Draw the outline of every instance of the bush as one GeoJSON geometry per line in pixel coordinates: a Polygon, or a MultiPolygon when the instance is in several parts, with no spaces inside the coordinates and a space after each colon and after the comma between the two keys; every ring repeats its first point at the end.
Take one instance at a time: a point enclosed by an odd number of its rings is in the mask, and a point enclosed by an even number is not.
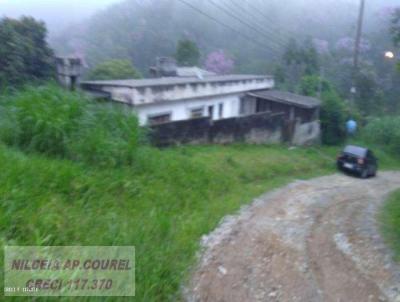
{"type": "Polygon", "coordinates": [[[388,149],[396,154],[400,154],[400,117],[386,117],[382,118],[378,118],[371,121],[365,128],[363,132],[363,136],[366,141],[372,143],[384,146],[386,146],[388,149]]]}
{"type": "Polygon", "coordinates": [[[112,80],[121,79],[119,80],[126,79],[139,79],[142,77],[140,73],[133,65],[131,61],[127,60],[118,60],[109,60],[99,64],[92,70],[90,72],[88,76],[88,80],[112,80]]]}
{"type": "Polygon", "coordinates": [[[9,145],[18,147],[25,151],[42,153],[56,157],[65,158],[103,165],[116,165],[132,163],[139,136],[139,128],[136,116],[125,113],[111,106],[96,104],[89,99],[78,93],[67,92],[55,86],[46,86],[39,88],[28,88],[12,96],[3,97],[0,104],[1,115],[0,128],[0,140],[9,145]]]}
{"type": "Polygon", "coordinates": [[[334,90],[330,82],[320,77],[315,75],[310,75],[312,76],[303,76],[299,85],[298,90],[300,94],[308,96],[312,96],[314,97],[318,95],[320,88],[322,93],[329,93],[334,92],[334,90]]]}
{"type": "Polygon", "coordinates": [[[346,108],[345,104],[331,84],[326,80],[314,75],[309,76],[304,76],[301,80],[300,84],[298,88],[299,93],[308,96],[316,97],[320,91],[322,100],[321,115],[322,143],[329,145],[336,145],[344,142],[346,135],[345,126],[346,118],[350,117],[349,108],[346,108]]]}
{"type": "Polygon", "coordinates": [[[322,143],[329,145],[336,145],[341,143],[345,141],[346,135],[345,129],[346,117],[346,108],[344,103],[336,93],[333,92],[323,93],[323,101],[321,111],[321,113],[322,143]]]}

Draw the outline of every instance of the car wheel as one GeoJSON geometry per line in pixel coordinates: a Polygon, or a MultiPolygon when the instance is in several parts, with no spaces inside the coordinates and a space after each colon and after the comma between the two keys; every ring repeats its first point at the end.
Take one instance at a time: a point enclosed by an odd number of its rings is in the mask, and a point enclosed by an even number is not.
{"type": "Polygon", "coordinates": [[[362,179],[366,179],[368,177],[368,173],[367,169],[363,169],[360,174],[360,176],[362,179]]]}

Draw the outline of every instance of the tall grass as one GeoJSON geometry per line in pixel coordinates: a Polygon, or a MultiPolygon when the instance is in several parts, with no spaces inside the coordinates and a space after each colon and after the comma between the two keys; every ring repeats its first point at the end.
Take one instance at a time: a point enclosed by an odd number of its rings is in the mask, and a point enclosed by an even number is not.
{"type": "Polygon", "coordinates": [[[397,155],[400,155],[400,117],[386,117],[382,118],[378,118],[373,120],[364,128],[363,133],[363,139],[368,142],[374,144],[379,145],[386,148],[390,151],[397,155]]]}
{"type": "Polygon", "coordinates": [[[1,98],[0,109],[0,139],[8,145],[17,147],[25,151],[42,153],[56,157],[82,161],[98,165],[114,166],[132,163],[137,146],[140,132],[136,115],[125,113],[119,109],[95,103],[81,94],[68,92],[54,86],[45,86],[37,88],[31,87],[10,96],[1,98]]]}
{"type": "Polygon", "coordinates": [[[386,202],[382,209],[380,216],[381,230],[388,245],[392,248],[394,252],[394,259],[400,262],[400,191],[397,191],[392,194],[386,202]]]}
{"type": "MultiPolygon", "coordinates": [[[[296,178],[304,178],[334,172],[334,164],[326,158],[333,158],[336,150],[322,149],[318,152],[312,149],[289,150],[278,146],[221,146],[183,147],[161,150],[146,147],[137,149],[135,165],[110,168],[101,168],[72,161],[54,159],[39,155],[25,154],[0,145],[0,162],[2,163],[0,177],[0,245],[134,245],[136,249],[136,296],[132,301],[178,301],[180,296],[180,289],[195,258],[201,236],[210,232],[225,215],[235,213],[239,208],[267,190],[279,186],[296,178]]],[[[110,297],[109,301],[124,300],[110,297]]],[[[0,268],[3,259],[0,249],[0,268]]],[[[70,301],[84,300],[75,298],[70,301]]]]}

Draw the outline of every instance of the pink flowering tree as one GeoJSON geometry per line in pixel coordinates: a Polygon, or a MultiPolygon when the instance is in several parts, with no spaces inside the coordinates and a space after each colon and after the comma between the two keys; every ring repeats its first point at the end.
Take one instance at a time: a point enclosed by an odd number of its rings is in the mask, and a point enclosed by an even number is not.
{"type": "Polygon", "coordinates": [[[216,50],[218,51],[211,52],[207,57],[205,61],[205,68],[209,71],[214,72],[218,74],[226,74],[231,72],[234,68],[234,63],[233,59],[229,56],[222,50],[216,50]]]}
{"type": "MultiPolygon", "coordinates": [[[[346,37],[339,39],[336,44],[335,47],[337,51],[342,51],[353,52],[355,44],[355,39],[350,37],[346,37]]],[[[369,41],[365,39],[361,39],[360,46],[360,50],[363,54],[371,49],[371,46],[369,41]]]]}
{"type": "Polygon", "coordinates": [[[329,42],[325,40],[317,39],[313,39],[313,44],[319,55],[324,55],[329,53],[329,42]]]}
{"type": "Polygon", "coordinates": [[[391,6],[384,6],[377,14],[377,16],[384,21],[392,20],[392,19],[396,12],[397,7],[391,6]]]}

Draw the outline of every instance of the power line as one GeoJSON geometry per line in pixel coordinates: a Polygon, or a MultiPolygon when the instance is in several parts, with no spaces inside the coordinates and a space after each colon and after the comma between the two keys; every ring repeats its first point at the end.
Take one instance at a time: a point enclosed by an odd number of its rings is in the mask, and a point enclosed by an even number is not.
{"type": "Polygon", "coordinates": [[[230,3],[233,4],[232,8],[234,7],[233,6],[237,9],[236,12],[239,12],[247,15],[251,18],[253,23],[258,25],[257,26],[261,28],[262,28],[268,32],[268,35],[272,36],[277,42],[280,46],[286,46],[287,42],[285,39],[289,39],[290,37],[285,33],[282,34],[286,36],[283,40],[279,35],[275,34],[278,33],[272,29],[271,28],[269,24],[269,27],[265,27],[257,22],[257,19],[261,21],[261,19],[251,12],[247,7],[245,8],[238,3],[234,0],[231,0],[230,3]]]}
{"type": "MultiPolygon", "coordinates": [[[[270,37],[260,30],[247,22],[238,17],[234,14],[222,6],[218,4],[213,0],[209,0],[210,3],[224,12],[228,15],[242,24],[252,29],[262,35],[268,39],[270,39],[270,37]]],[[[275,49],[275,51],[280,51],[277,49],[275,49]]]]}
{"type": "Polygon", "coordinates": [[[191,4],[184,0],[178,0],[178,1],[194,10],[200,14],[227,28],[228,28],[239,35],[252,42],[264,48],[268,48],[271,51],[277,55],[277,50],[273,48],[269,45],[262,43],[254,39],[253,39],[247,35],[242,33],[236,29],[225,23],[220,21],[214,17],[208,14],[191,4]]]}
{"type": "MultiPolygon", "coordinates": [[[[264,18],[272,23],[276,21],[271,18],[271,17],[265,14],[258,8],[254,5],[252,4],[251,0],[244,0],[244,2],[246,2],[248,6],[255,10],[258,14],[264,18]]],[[[295,32],[287,30],[289,31],[287,32],[293,35],[298,35],[295,32]]]]}
{"type": "MultiPolygon", "coordinates": [[[[256,6],[252,3],[252,0],[242,0],[247,3],[247,5],[259,14],[259,15],[272,23],[276,22],[271,17],[264,13],[256,6]]],[[[289,29],[285,29],[286,32],[282,32],[282,34],[286,35],[286,38],[290,39],[288,38],[299,36],[297,35],[299,34],[294,31],[289,29]]],[[[319,16],[317,15],[313,15],[313,18],[318,19],[316,20],[322,24],[326,23],[325,22],[325,20],[319,16]]],[[[297,16],[299,16],[298,13],[297,16]]]]}

